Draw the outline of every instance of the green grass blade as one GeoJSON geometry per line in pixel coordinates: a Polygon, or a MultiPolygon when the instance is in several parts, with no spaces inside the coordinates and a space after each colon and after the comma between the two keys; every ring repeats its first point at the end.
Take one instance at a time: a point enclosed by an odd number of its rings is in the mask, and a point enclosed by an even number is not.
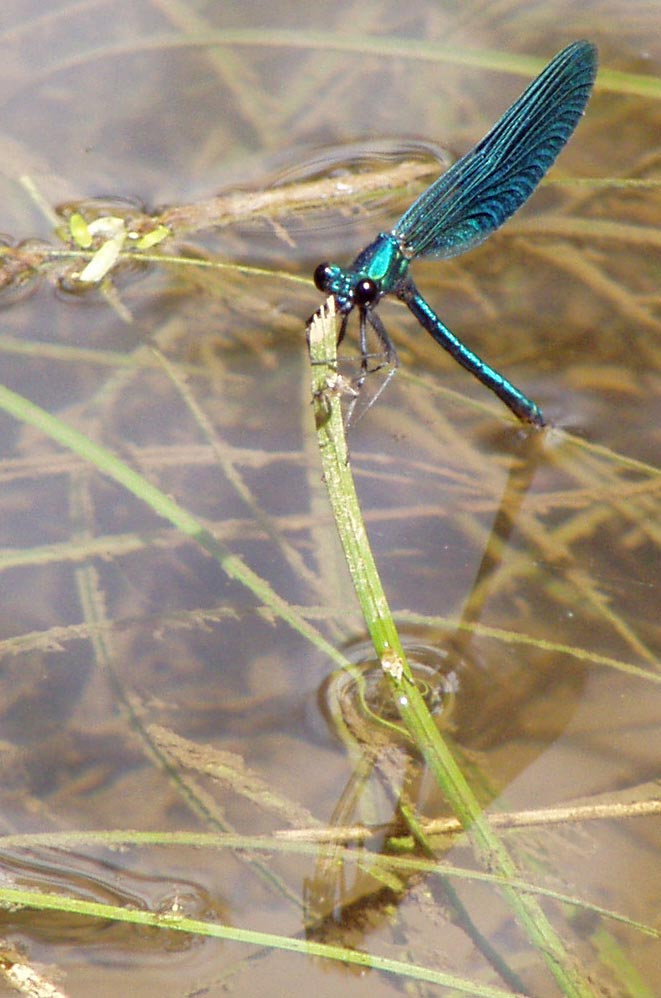
{"type": "Polygon", "coordinates": [[[301,938],[284,936],[188,918],[175,914],[165,914],[132,909],[74,898],[10,888],[0,888],[0,906],[59,911],[91,918],[127,923],[207,937],[218,938],[254,946],[278,949],[364,967],[407,978],[429,982],[480,998],[512,998],[511,992],[466,980],[444,972],[363,952],[301,938]]]}
{"type": "Polygon", "coordinates": [[[350,467],[341,406],[342,385],[336,372],[336,326],[333,300],[329,299],[326,309],[314,317],[309,334],[312,369],[312,386],[320,454],[330,502],[358,599],[379,660],[390,683],[395,704],[404,723],[458,819],[470,835],[477,854],[486,868],[502,876],[506,882],[502,890],[514,915],[540,953],[565,995],[574,998],[587,998],[595,993],[578,969],[535,898],[518,891],[510,882],[519,878],[517,869],[505,847],[483,816],[481,808],[438,729],[413,679],[378,573],[369,543],[350,467]]]}

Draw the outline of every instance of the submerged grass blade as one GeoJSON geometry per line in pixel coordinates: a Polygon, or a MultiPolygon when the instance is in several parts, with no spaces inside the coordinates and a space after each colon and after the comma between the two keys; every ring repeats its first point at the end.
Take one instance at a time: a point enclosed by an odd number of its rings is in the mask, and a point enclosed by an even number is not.
{"type": "Polygon", "coordinates": [[[344,656],[275,591],[268,582],[252,570],[243,560],[233,553],[210,532],[201,522],[104,447],[96,443],[77,430],[4,385],[0,385],[0,408],[26,424],[32,425],[97,468],[101,473],[111,478],[149,506],[184,534],[192,538],[217,560],[227,575],[247,587],[274,617],[281,619],[323,652],[341,668],[348,664],[344,656]]]}

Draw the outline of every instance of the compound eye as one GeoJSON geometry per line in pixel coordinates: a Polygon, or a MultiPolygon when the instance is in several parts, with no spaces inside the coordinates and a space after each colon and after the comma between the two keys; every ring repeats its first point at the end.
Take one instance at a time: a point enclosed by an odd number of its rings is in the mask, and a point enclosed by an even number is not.
{"type": "Polygon", "coordinates": [[[317,289],[323,292],[327,291],[329,282],[331,278],[331,273],[332,269],[330,263],[320,263],[315,269],[313,277],[314,283],[317,289]]]}
{"type": "Polygon", "coordinates": [[[379,295],[379,290],[377,284],[370,278],[363,278],[355,286],[353,290],[353,297],[356,304],[360,306],[366,306],[375,302],[379,295]]]}

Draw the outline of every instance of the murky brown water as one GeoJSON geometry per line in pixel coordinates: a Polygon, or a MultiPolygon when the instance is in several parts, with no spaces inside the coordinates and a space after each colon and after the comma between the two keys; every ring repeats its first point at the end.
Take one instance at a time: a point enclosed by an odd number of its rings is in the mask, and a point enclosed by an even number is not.
{"type": "MultiPolygon", "coordinates": [[[[604,66],[652,78],[661,63],[649,44],[654,11],[641,3],[617,33],[575,21],[571,5],[555,2],[534,15],[515,4],[491,22],[471,3],[455,15],[436,5],[339,8],[253,5],[196,13],[164,3],[6,6],[1,17],[0,226],[12,244],[32,237],[63,249],[30,189],[51,206],[116,195],[112,213],[136,224],[158,209],[182,225],[169,261],[123,268],[108,288],[74,296],[61,275],[77,261],[49,259],[45,280],[7,290],[0,328],[0,381],[101,443],[209,528],[224,548],[215,556],[72,452],[3,413],[0,479],[2,824],[4,885],[352,947],[505,987],[475,942],[479,929],[539,998],[557,993],[492,886],[452,878],[474,927],[460,920],[439,878],[373,866],[374,854],[402,831],[402,798],[428,821],[447,817],[447,808],[417,757],[396,740],[382,758],[362,751],[383,737],[337,672],[340,654],[365,665],[372,658],[331,520],[315,443],[303,323],[320,299],[307,279],[321,258],[348,262],[424,188],[434,142],[461,153],[480,137],[534,73],[495,72],[491,51],[548,55],[585,33],[599,44],[604,66]],[[312,835],[263,851],[195,836],[233,832],[244,836],[331,826],[347,829],[339,845],[317,847],[312,835]],[[267,589],[255,592],[227,571],[229,554],[240,557],[308,627],[307,637],[282,618],[267,589]],[[375,41],[385,31],[397,39],[433,39],[447,47],[436,59],[415,43],[395,57],[375,41]],[[239,44],[211,48],[202,39],[243,27],[253,33],[239,44]],[[358,822],[374,832],[347,854],[341,850],[358,822]],[[378,48],[366,56],[349,50],[362,33],[378,48]],[[271,26],[296,32],[296,46],[275,38],[271,26]],[[476,66],[456,61],[463,50],[484,54],[476,66]]],[[[453,330],[541,403],[556,427],[539,439],[524,432],[395,305],[380,309],[400,351],[401,369],[385,394],[350,430],[352,461],[377,562],[407,645],[418,655],[432,705],[479,797],[494,813],[546,808],[544,818],[502,833],[528,880],[648,924],[657,914],[659,818],[625,816],[628,803],[658,798],[658,390],[658,191],[658,92],[645,95],[606,74],[553,177],[634,178],[631,187],[551,183],[501,232],[465,259],[415,265],[418,284],[453,330]],[[566,803],[620,805],[625,815],[576,822],[552,811],[566,803]]],[[[242,994],[395,994],[402,980],[313,958],[104,919],[25,909],[3,915],[7,960],[45,966],[66,995],[220,995],[227,984],[242,994]]],[[[626,958],[651,995],[658,990],[658,940],[589,911],[558,905],[547,908],[587,973],[626,995],[616,964],[626,958]]],[[[444,860],[473,869],[476,863],[462,837],[433,840],[444,860]]],[[[347,343],[345,374],[355,372],[353,347],[347,343]]]]}

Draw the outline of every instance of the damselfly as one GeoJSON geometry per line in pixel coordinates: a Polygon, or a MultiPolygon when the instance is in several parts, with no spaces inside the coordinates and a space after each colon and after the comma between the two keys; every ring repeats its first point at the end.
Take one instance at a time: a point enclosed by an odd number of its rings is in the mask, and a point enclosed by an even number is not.
{"type": "Polygon", "coordinates": [[[489,132],[471,151],[460,159],[415,201],[390,232],[382,233],[346,268],[324,262],[315,269],[314,280],[318,289],[333,296],[342,318],[339,341],[343,340],[351,310],[359,309],[359,345],[362,357],[362,382],[368,370],[367,325],[374,329],[393,372],[397,365],[397,352],[375,308],[383,296],[390,293],[403,301],[430,335],[464,367],[491,390],[522,420],[542,427],[545,422],[540,407],[469,349],[449,330],[419,292],[409,272],[410,261],[418,257],[450,258],[472,249],[498,228],[528,199],[573,132],[586,106],[596,74],[597,56],[595,45],[579,40],[558,53],[489,132]]]}

